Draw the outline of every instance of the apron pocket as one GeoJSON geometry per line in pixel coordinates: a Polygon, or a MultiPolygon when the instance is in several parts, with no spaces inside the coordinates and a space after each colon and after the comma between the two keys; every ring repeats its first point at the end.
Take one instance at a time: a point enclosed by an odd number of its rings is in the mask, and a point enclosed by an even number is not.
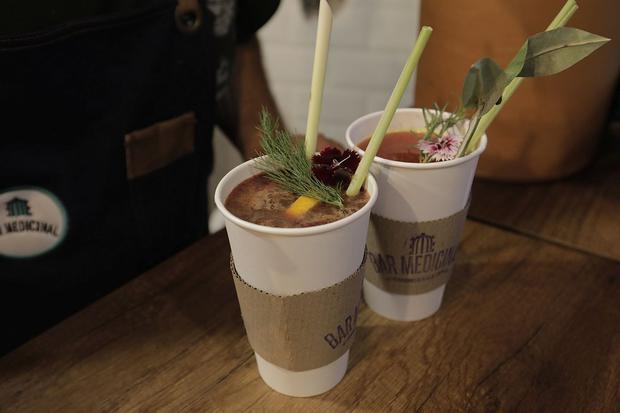
{"type": "Polygon", "coordinates": [[[131,180],[151,173],[166,166],[180,158],[194,152],[195,128],[196,120],[193,113],[187,113],[176,118],[158,123],[147,128],[129,133],[125,137],[125,143],[127,178],[131,180]]]}
{"type": "Polygon", "coordinates": [[[126,169],[131,201],[134,212],[144,263],[149,266],[161,261],[207,233],[206,200],[206,175],[200,165],[198,156],[194,151],[196,131],[196,121],[194,113],[187,113],[178,117],[157,123],[147,128],[130,133],[125,136],[126,169]]]}

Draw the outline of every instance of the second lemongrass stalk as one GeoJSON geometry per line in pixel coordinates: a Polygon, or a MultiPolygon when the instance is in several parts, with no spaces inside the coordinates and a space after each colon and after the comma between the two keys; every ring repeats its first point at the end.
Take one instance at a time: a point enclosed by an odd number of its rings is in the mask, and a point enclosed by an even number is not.
{"type": "Polygon", "coordinates": [[[346,191],[347,196],[356,196],[360,190],[369,173],[370,167],[376,155],[403,95],[411,77],[419,61],[429,39],[432,33],[432,28],[428,26],[424,26],[420,31],[419,35],[402,71],[370,140],[360,163],[346,191]]]}

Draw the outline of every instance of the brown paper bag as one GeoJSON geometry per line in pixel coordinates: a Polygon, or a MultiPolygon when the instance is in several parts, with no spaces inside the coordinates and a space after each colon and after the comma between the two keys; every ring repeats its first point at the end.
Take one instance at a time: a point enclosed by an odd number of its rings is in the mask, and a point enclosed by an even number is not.
{"type": "MultiPolygon", "coordinates": [[[[568,24],[613,39],[609,43],[575,66],[555,76],[525,80],[488,130],[489,144],[478,165],[478,176],[507,181],[540,181],[563,177],[579,171],[592,159],[603,132],[611,101],[620,73],[620,0],[581,0],[580,8],[568,24]]],[[[458,103],[464,77],[470,65],[481,57],[489,56],[505,67],[528,36],[544,30],[564,4],[565,0],[470,0],[466,2],[455,0],[423,0],[421,14],[421,24],[433,26],[434,30],[419,67],[415,97],[415,107],[429,107],[433,102],[444,103],[449,102],[451,108],[458,103]]]]}

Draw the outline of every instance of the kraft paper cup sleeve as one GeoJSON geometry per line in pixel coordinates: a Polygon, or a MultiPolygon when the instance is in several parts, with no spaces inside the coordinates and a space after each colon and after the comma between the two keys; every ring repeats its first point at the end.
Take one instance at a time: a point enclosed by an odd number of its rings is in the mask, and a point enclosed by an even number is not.
{"type": "Polygon", "coordinates": [[[375,214],[371,215],[368,242],[368,264],[365,268],[365,279],[385,292],[407,295],[421,294],[434,290],[448,282],[452,272],[458,247],[470,202],[468,202],[465,208],[455,214],[441,219],[423,222],[406,222],[391,220],[375,214]]]}
{"type": "Polygon", "coordinates": [[[267,293],[248,284],[237,274],[232,256],[230,263],[236,290],[248,339],[253,350],[264,359],[280,367],[293,371],[304,371],[324,366],[336,360],[349,350],[354,339],[363,281],[363,270],[366,259],[366,253],[364,259],[358,269],[343,281],[322,289],[293,295],[283,296],[267,293]]]}

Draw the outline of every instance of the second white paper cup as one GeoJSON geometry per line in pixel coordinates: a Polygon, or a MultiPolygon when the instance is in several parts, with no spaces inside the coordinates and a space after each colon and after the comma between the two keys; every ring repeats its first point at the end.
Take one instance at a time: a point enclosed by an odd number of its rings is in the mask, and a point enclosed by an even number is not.
{"type": "MultiPolygon", "coordinates": [[[[436,220],[450,216],[462,210],[467,204],[479,157],[486,148],[487,138],[485,134],[477,149],[469,155],[449,161],[432,163],[414,163],[395,161],[376,157],[370,169],[377,182],[381,195],[373,208],[373,212],[388,219],[407,222],[419,222],[436,220]]],[[[404,321],[414,321],[428,317],[436,312],[441,306],[445,285],[423,294],[413,295],[394,294],[384,291],[365,280],[364,285],[364,299],[372,310],[387,318],[404,321]]],[[[357,148],[357,144],[372,135],[382,113],[381,111],[363,116],[352,123],[346,130],[347,145],[363,154],[362,150],[357,148]]],[[[425,127],[421,108],[400,108],[396,112],[388,131],[419,130],[425,127]]]]}
{"type": "MultiPolygon", "coordinates": [[[[237,185],[260,172],[253,167],[253,161],[249,161],[230,171],[219,183],[215,192],[215,203],[225,217],[228,236],[237,272],[246,283],[266,292],[278,295],[289,295],[318,290],[341,282],[357,270],[363,259],[371,209],[377,200],[377,185],[372,176],[368,177],[366,188],[371,196],[368,203],[352,215],[328,224],[302,228],[277,228],[254,224],[240,219],[228,211],[224,204],[227,197],[237,185]]],[[[341,381],[347,371],[349,351],[327,366],[305,371],[290,371],[267,361],[255,353],[259,372],[264,381],[275,390],[286,395],[301,397],[313,396],[328,391],[341,381]]]]}

